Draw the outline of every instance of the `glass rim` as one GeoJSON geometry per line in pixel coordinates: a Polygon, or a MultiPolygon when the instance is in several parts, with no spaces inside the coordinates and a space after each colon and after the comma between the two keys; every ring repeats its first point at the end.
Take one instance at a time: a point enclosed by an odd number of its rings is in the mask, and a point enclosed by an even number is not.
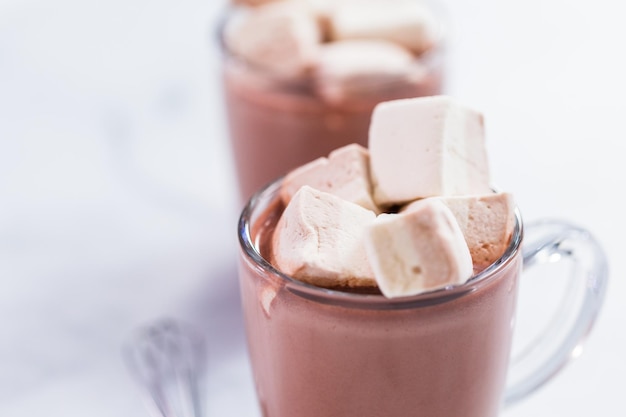
{"type": "Polygon", "coordinates": [[[523,224],[519,207],[515,206],[515,225],[510,242],[503,255],[490,265],[473,276],[463,284],[454,285],[410,296],[392,298],[388,298],[381,294],[364,294],[320,287],[301,281],[282,272],[262,256],[257,246],[253,241],[251,230],[256,215],[263,213],[278,196],[283,177],[279,177],[256,192],[248,201],[241,213],[238,223],[238,240],[244,256],[265,273],[279,278],[291,292],[302,297],[317,301],[350,307],[373,309],[399,309],[433,305],[453,300],[476,291],[489,283],[521,253],[521,245],[523,238],[523,224]]]}

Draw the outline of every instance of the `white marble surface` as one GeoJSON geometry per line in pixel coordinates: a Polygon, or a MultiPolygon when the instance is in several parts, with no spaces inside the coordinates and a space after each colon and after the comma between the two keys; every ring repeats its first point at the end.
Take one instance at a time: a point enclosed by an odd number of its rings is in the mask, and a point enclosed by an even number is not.
{"type": "MultiPolygon", "coordinates": [[[[209,375],[205,391],[208,416],[258,416],[245,354],[237,294],[235,223],[238,216],[220,98],[213,28],[223,1],[209,0],[152,1],[138,0],[82,1],[0,0],[0,325],[0,416],[140,416],[149,414],[136,387],[128,377],[120,359],[120,347],[135,327],[164,316],[175,316],[197,325],[210,339],[209,375]]],[[[626,35],[619,2],[573,0],[511,2],[446,0],[453,40],[449,92],[485,111],[493,174],[500,187],[514,192],[527,220],[549,216],[564,218],[589,228],[605,246],[610,262],[611,280],[604,308],[582,356],[536,394],[503,413],[504,417],[626,415],[622,394],[626,372],[626,288],[622,253],[624,230],[620,191],[626,183],[626,125],[623,121],[626,65],[622,42],[626,35]]]]}

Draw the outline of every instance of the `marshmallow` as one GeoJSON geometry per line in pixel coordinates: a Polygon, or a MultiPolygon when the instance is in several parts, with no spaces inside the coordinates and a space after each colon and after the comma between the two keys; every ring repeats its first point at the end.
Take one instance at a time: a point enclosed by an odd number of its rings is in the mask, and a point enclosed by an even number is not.
{"type": "Polygon", "coordinates": [[[315,17],[323,35],[322,37],[324,41],[330,41],[330,14],[336,3],[336,0],[290,0],[300,4],[308,8],[315,17]]]}
{"type": "Polygon", "coordinates": [[[310,70],[316,61],[321,37],[321,33],[314,17],[307,8],[299,6],[295,3],[281,1],[256,7],[243,11],[231,19],[225,33],[225,42],[228,49],[234,54],[242,58],[253,65],[278,75],[291,78],[303,76],[310,70]]]}
{"type": "Polygon", "coordinates": [[[332,151],[328,157],[321,157],[290,172],[283,180],[280,193],[283,202],[287,205],[295,193],[305,184],[318,190],[330,193],[375,212],[379,211],[373,201],[371,194],[371,186],[369,176],[369,153],[367,149],[357,144],[351,144],[332,151]]]}
{"type": "Polygon", "coordinates": [[[235,4],[247,6],[254,7],[279,1],[284,1],[282,0],[230,0],[235,4]]]}
{"type": "Polygon", "coordinates": [[[432,96],[383,102],[376,106],[373,113],[369,133],[369,143],[371,170],[375,202],[381,206],[403,203],[425,197],[441,195],[446,196],[453,195],[486,194],[490,192],[490,182],[484,134],[483,117],[481,113],[461,105],[446,96],[432,96]]]}
{"type": "Polygon", "coordinates": [[[460,228],[450,210],[438,200],[428,199],[415,204],[411,211],[398,214],[381,214],[372,225],[368,227],[365,237],[365,245],[369,261],[374,273],[376,281],[382,293],[388,298],[413,295],[466,282],[473,274],[472,260],[460,228]]]}
{"type": "Polygon", "coordinates": [[[427,6],[417,1],[396,1],[391,3],[387,0],[370,1],[355,0],[340,2],[331,10],[330,19],[331,40],[358,39],[378,39],[390,41],[403,46],[419,55],[432,47],[436,40],[438,27],[434,16],[427,6]]]}
{"type": "MultiPolygon", "coordinates": [[[[473,196],[445,197],[433,197],[446,205],[454,215],[462,231],[469,249],[475,269],[483,269],[495,262],[503,255],[510,242],[515,225],[515,207],[513,196],[509,193],[492,193],[487,195],[473,196]]],[[[403,208],[403,212],[410,211],[421,205],[421,200],[410,204],[403,208]]]]}
{"type": "Polygon", "coordinates": [[[350,99],[381,95],[391,88],[401,88],[411,82],[420,81],[426,74],[426,70],[422,65],[416,62],[414,56],[406,49],[393,43],[381,40],[347,40],[327,43],[320,48],[319,59],[314,74],[317,94],[330,104],[339,104],[350,99]]]}
{"type": "Polygon", "coordinates": [[[364,245],[365,228],[374,221],[376,216],[373,212],[355,204],[345,201],[334,195],[320,191],[308,186],[303,186],[293,197],[278,222],[273,236],[272,247],[274,263],[279,270],[300,280],[321,287],[372,287],[376,285],[372,271],[367,261],[364,245]]]}

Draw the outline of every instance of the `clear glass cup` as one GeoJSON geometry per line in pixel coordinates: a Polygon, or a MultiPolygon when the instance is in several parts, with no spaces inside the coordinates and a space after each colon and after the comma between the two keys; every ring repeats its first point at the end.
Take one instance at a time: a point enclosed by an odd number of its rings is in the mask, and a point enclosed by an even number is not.
{"type": "Polygon", "coordinates": [[[340,102],[330,102],[319,95],[315,78],[311,76],[297,79],[281,77],[247,62],[232,52],[225,41],[225,32],[228,22],[242,12],[240,6],[230,6],[225,10],[218,26],[218,42],[221,50],[224,100],[229,130],[230,141],[242,205],[258,189],[272,180],[294,168],[319,157],[328,155],[330,151],[351,143],[359,143],[366,146],[371,113],[377,103],[388,100],[440,94],[444,92],[446,47],[445,25],[446,19],[442,8],[434,1],[414,0],[419,4],[427,3],[438,19],[439,26],[434,46],[415,59],[413,63],[420,77],[410,82],[404,79],[388,79],[366,86],[369,93],[347,98],[340,102]]]}
{"type": "MultiPolygon", "coordinates": [[[[281,184],[279,179],[254,196],[243,210],[238,229],[241,250],[239,276],[249,351],[258,398],[264,417],[404,417],[412,415],[435,417],[496,417],[503,406],[524,398],[554,376],[579,348],[592,326],[602,304],[608,277],[604,252],[588,231],[559,221],[543,221],[524,227],[520,214],[516,210],[516,224],[510,245],[499,260],[462,285],[406,298],[388,299],[381,295],[350,293],[320,288],[296,280],[278,271],[270,262],[269,236],[283,208],[277,195],[281,184]],[[564,297],[562,304],[575,320],[555,324],[564,331],[545,333],[524,351],[533,353],[511,360],[519,279],[530,270],[539,269],[549,262],[556,262],[559,276],[565,276],[582,290],[580,304],[564,297]],[[527,231],[534,237],[527,243],[524,236],[527,231]],[[572,260],[576,268],[565,267],[572,260]]],[[[534,291],[543,291],[540,284],[534,291]]]]}

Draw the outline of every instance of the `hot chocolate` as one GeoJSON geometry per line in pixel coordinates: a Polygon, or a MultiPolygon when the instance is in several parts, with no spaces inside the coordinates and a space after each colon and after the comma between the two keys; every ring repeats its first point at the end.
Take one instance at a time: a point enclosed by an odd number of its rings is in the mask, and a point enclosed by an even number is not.
{"type": "Polygon", "coordinates": [[[502,405],[521,399],[552,377],[580,346],[597,313],[606,283],[606,263],[603,252],[585,230],[557,222],[539,223],[527,229],[543,236],[525,243],[525,255],[521,256],[522,221],[510,194],[491,192],[482,114],[444,96],[398,100],[378,104],[373,113],[367,149],[354,144],[336,150],[327,158],[311,161],[261,190],[243,210],[238,229],[241,251],[239,276],[249,349],[258,396],[264,417],[420,417],[496,417],[502,405]],[[524,376],[506,387],[518,284],[523,258],[527,269],[555,259],[559,260],[588,259],[571,270],[569,262],[560,263],[562,272],[585,291],[585,299],[579,304],[566,297],[563,311],[575,312],[576,321],[560,320],[568,337],[556,344],[554,332],[546,333],[525,351],[534,354],[516,361],[511,374],[522,371],[524,376]]]}
{"type": "Polygon", "coordinates": [[[263,195],[250,215],[252,220],[249,242],[255,242],[255,247],[249,246],[241,260],[240,281],[251,358],[257,390],[264,417],[380,417],[434,416],[495,417],[498,413],[508,362],[521,258],[517,251],[520,237],[519,217],[511,244],[500,263],[480,273],[469,283],[452,291],[446,290],[398,300],[389,300],[380,295],[368,295],[330,291],[310,286],[286,277],[271,266],[271,236],[283,208],[276,185],[263,195]]]}

